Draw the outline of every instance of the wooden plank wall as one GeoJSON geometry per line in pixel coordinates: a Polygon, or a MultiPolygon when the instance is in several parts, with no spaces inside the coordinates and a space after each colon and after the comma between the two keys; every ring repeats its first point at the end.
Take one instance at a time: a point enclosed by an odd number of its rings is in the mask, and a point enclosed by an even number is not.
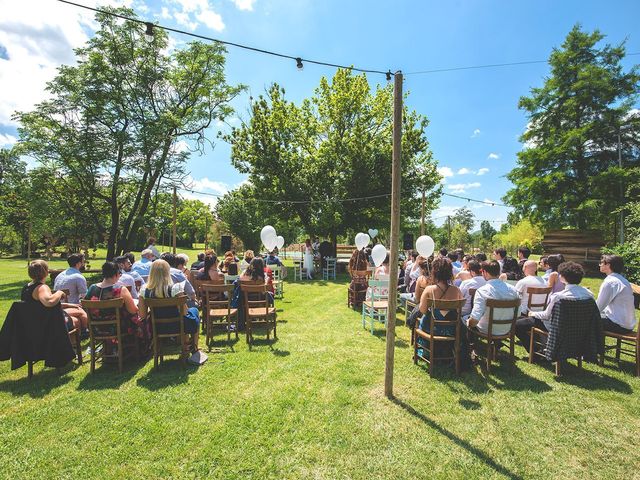
{"type": "Polygon", "coordinates": [[[581,264],[587,270],[591,272],[598,271],[598,265],[601,254],[601,250],[605,243],[601,232],[593,230],[567,230],[556,230],[548,231],[544,236],[542,243],[545,255],[556,254],[562,253],[566,261],[573,261],[581,264]]]}

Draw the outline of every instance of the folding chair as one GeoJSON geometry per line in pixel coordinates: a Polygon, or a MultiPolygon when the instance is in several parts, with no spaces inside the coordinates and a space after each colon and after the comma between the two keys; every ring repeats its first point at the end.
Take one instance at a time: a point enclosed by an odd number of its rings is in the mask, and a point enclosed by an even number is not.
{"type": "Polygon", "coordinates": [[[294,281],[299,280],[303,280],[303,279],[306,275],[304,268],[304,264],[302,260],[294,260],[294,281]]]}
{"type": "Polygon", "coordinates": [[[124,304],[124,298],[115,298],[108,300],[91,300],[81,299],[81,304],[88,316],[88,326],[90,337],[91,360],[90,367],[90,372],[94,374],[96,361],[101,358],[103,362],[105,358],[117,358],[119,372],[122,373],[124,359],[134,355],[139,358],[139,346],[134,334],[123,330],[121,320],[120,310],[124,304]],[[109,351],[111,341],[116,341],[115,353],[109,351]],[[103,348],[100,352],[96,351],[99,345],[103,348]]]}
{"type": "Polygon", "coordinates": [[[189,336],[184,329],[184,317],[186,313],[186,304],[189,297],[181,295],[176,297],[168,298],[144,298],[145,305],[149,307],[153,335],[152,339],[154,362],[154,368],[164,361],[165,349],[164,341],[173,337],[177,337],[179,350],[180,359],[184,365],[194,344],[194,339],[189,340],[189,336]],[[159,332],[159,327],[162,329],[166,328],[171,331],[164,333],[159,332]]]}
{"type": "Polygon", "coordinates": [[[270,337],[270,331],[273,330],[274,339],[277,339],[277,316],[275,307],[270,307],[268,301],[266,285],[262,284],[258,285],[246,282],[242,282],[240,286],[244,297],[246,340],[249,346],[250,351],[252,349],[253,339],[253,333],[256,327],[266,326],[266,330],[267,341],[270,337]]]}
{"type": "Polygon", "coordinates": [[[488,321],[487,334],[475,328],[469,330],[470,334],[477,338],[486,340],[487,344],[487,350],[486,361],[487,373],[490,373],[491,361],[497,357],[496,343],[505,340],[509,340],[509,355],[515,364],[514,345],[515,347],[515,325],[521,304],[520,298],[512,300],[505,300],[487,299],[486,304],[489,317],[488,321]],[[510,326],[507,332],[502,334],[493,334],[494,326],[506,326],[510,326]]]}
{"type": "Polygon", "coordinates": [[[332,257],[324,257],[324,264],[322,269],[323,275],[323,280],[336,279],[336,265],[337,259],[332,257]]]}
{"type": "Polygon", "coordinates": [[[206,344],[210,351],[214,331],[214,327],[224,327],[227,332],[227,338],[230,342],[231,328],[234,327],[236,339],[238,339],[238,335],[237,320],[238,312],[237,308],[231,308],[231,301],[235,287],[234,285],[216,284],[208,283],[201,286],[203,298],[202,308],[204,319],[206,326],[206,344]]]}
{"type": "Polygon", "coordinates": [[[279,298],[284,298],[284,282],[282,276],[282,267],[278,265],[274,264],[272,265],[268,265],[267,267],[272,270],[273,274],[273,281],[274,291],[275,291],[274,295],[279,298]]]}
{"type": "Polygon", "coordinates": [[[386,328],[388,312],[388,293],[389,281],[379,280],[369,280],[369,291],[371,292],[371,296],[370,300],[365,300],[362,304],[362,322],[363,328],[366,328],[365,316],[370,319],[370,330],[373,335],[374,323],[376,321],[383,323],[386,328]]]}
{"type": "Polygon", "coordinates": [[[430,317],[430,327],[428,332],[421,330],[418,325],[414,330],[415,331],[414,352],[414,363],[417,364],[419,359],[423,360],[429,364],[429,375],[433,376],[433,366],[436,361],[441,360],[454,360],[456,374],[460,374],[460,332],[462,309],[465,303],[465,299],[455,300],[434,299],[428,298],[427,305],[431,313],[430,317]],[[436,342],[440,342],[453,343],[452,352],[452,356],[445,356],[437,357],[435,348],[436,342]],[[444,311],[455,311],[456,315],[454,319],[446,320],[436,320],[434,313],[435,310],[444,311]],[[454,335],[444,335],[437,332],[448,327],[454,330],[454,335]],[[421,338],[427,341],[428,345],[423,344],[419,345],[419,338],[421,338]],[[421,347],[423,351],[423,354],[418,354],[421,347]],[[424,353],[428,351],[428,356],[424,353]]]}

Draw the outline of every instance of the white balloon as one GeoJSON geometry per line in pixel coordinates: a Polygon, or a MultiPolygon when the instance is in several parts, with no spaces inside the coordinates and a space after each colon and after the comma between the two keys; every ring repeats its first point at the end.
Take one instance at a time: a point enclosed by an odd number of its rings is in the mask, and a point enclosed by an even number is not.
{"type": "Polygon", "coordinates": [[[425,257],[429,257],[433,253],[435,246],[434,240],[430,236],[424,235],[418,238],[416,242],[416,249],[421,256],[425,257]]]}
{"type": "Polygon", "coordinates": [[[276,248],[278,240],[276,236],[275,235],[267,238],[263,241],[264,246],[266,247],[267,251],[271,252],[272,251],[276,248]]]}
{"type": "Polygon", "coordinates": [[[377,267],[381,265],[385,259],[387,255],[387,251],[385,247],[381,244],[377,244],[373,247],[371,255],[375,266],[377,267]]]}
{"type": "Polygon", "coordinates": [[[276,246],[278,249],[282,249],[283,245],[284,247],[285,239],[281,236],[277,236],[277,241],[276,246]]]}
{"type": "Polygon", "coordinates": [[[377,237],[378,233],[379,233],[377,229],[369,229],[368,232],[371,238],[373,238],[377,237]]]}
{"type": "Polygon", "coordinates": [[[266,225],[266,226],[262,228],[260,235],[261,240],[266,247],[266,240],[271,237],[276,237],[276,232],[275,228],[270,225],[266,225]]]}
{"type": "Polygon", "coordinates": [[[360,232],[361,233],[356,234],[355,239],[355,244],[357,249],[360,250],[367,246],[370,242],[370,238],[368,234],[360,232]]]}

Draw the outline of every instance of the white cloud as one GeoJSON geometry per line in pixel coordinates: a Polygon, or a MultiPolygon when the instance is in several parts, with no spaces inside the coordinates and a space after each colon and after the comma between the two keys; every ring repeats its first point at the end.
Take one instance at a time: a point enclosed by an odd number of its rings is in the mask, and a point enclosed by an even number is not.
{"type": "Polygon", "coordinates": [[[463,175],[467,174],[474,173],[476,172],[465,167],[464,167],[460,169],[459,169],[457,173],[459,175],[463,175]]]}
{"type": "Polygon", "coordinates": [[[11,146],[17,142],[17,138],[15,136],[8,134],[4,134],[0,133],[0,147],[9,146],[11,146]]]}
{"type": "Polygon", "coordinates": [[[487,168],[481,168],[477,171],[477,175],[480,176],[481,176],[489,172],[489,169],[487,168]]]}
{"type": "Polygon", "coordinates": [[[453,170],[449,167],[438,167],[437,172],[443,177],[451,177],[454,175],[453,170]]]}
{"type": "Polygon", "coordinates": [[[199,23],[190,21],[190,17],[189,13],[185,12],[174,12],[174,17],[178,24],[184,26],[193,31],[197,28],[198,24],[199,23]]]}
{"type": "Polygon", "coordinates": [[[207,26],[217,31],[221,31],[226,27],[220,15],[212,10],[207,9],[200,12],[196,17],[201,21],[207,26]]]}
{"type": "Polygon", "coordinates": [[[500,158],[500,154],[494,153],[490,153],[487,158],[491,160],[496,160],[500,158]]]}
{"type": "Polygon", "coordinates": [[[450,191],[454,193],[464,193],[468,189],[481,187],[481,183],[477,182],[473,182],[471,183],[465,183],[451,184],[447,186],[450,191]]]}
{"type": "Polygon", "coordinates": [[[472,134],[470,138],[474,138],[478,137],[481,133],[480,129],[474,129],[472,134]]]}
{"type": "Polygon", "coordinates": [[[191,186],[188,188],[198,191],[206,193],[212,193],[220,195],[224,195],[226,193],[230,190],[229,186],[225,183],[213,180],[211,180],[207,177],[196,179],[189,177],[186,184],[191,186]]]}
{"type": "Polygon", "coordinates": [[[167,7],[162,7],[161,12],[161,17],[164,19],[168,19],[172,18],[172,17],[167,7]]]}
{"type": "Polygon", "coordinates": [[[253,5],[255,2],[255,0],[233,0],[234,3],[239,10],[253,11],[253,5]]]}

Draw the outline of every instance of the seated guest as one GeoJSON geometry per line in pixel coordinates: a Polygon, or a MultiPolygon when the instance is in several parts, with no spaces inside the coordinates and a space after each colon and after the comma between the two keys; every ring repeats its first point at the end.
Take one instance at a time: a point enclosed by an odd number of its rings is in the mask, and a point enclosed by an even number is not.
{"type": "Polygon", "coordinates": [[[375,278],[379,278],[379,277],[384,275],[388,276],[390,272],[389,262],[390,260],[390,256],[388,252],[383,262],[380,266],[376,268],[375,273],[375,278]]]}
{"type": "Polygon", "coordinates": [[[191,270],[198,270],[204,266],[205,254],[206,253],[199,253],[197,257],[197,261],[191,264],[191,270]]]}
{"type": "MultiPolygon", "coordinates": [[[[526,260],[523,265],[523,269],[525,277],[518,281],[515,287],[521,298],[521,308],[520,313],[526,316],[528,313],[528,307],[529,299],[531,296],[528,292],[528,287],[545,287],[546,284],[542,278],[537,275],[537,262],[526,260]]],[[[534,302],[538,304],[538,299],[534,298],[534,302]]],[[[544,299],[541,297],[540,302],[544,299]]]]}
{"type": "Polygon", "coordinates": [[[418,256],[418,252],[416,250],[412,250],[407,257],[405,261],[404,268],[404,289],[405,293],[409,292],[410,277],[409,277],[414,264],[418,256]]]}
{"type": "Polygon", "coordinates": [[[531,253],[531,251],[528,247],[524,246],[520,246],[518,249],[518,262],[520,269],[521,272],[523,272],[523,277],[525,275],[523,271],[525,262],[528,260],[531,253]]]}
{"type": "Polygon", "coordinates": [[[166,252],[161,255],[161,259],[168,263],[170,267],[170,273],[171,279],[174,284],[183,284],[183,289],[184,293],[188,296],[191,301],[196,301],[196,295],[195,290],[192,285],[182,271],[176,268],[176,256],[168,252],[166,252]]]}
{"type": "Polygon", "coordinates": [[[67,302],[62,305],[66,315],[71,317],[75,326],[80,326],[85,334],[88,323],[88,318],[86,313],[79,304],[81,298],[83,298],[87,290],[87,283],[85,278],[80,271],[85,265],[85,259],[83,254],[78,253],[70,254],[67,260],[70,268],[58,274],[54,282],[54,290],[68,290],[69,294],[67,302]]]}
{"type": "MultiPolygon", "coordinates": [[[[458,287],[452,285],[453,275],[453,271],[451,261],[446,257],[440,257],[434,259],[431,265],[431,285],[426,286],[420,298],[419,308],[421,316],[418,327],[422,331],[430,333],[430,325],[432,312],[428,307],[428,303],[429,299],[436,300],[440,299],[445,300],[457,300],[462,299],[462,295],[458,287]]],[[[439,310],[432,310],[436,320],[454,320],[458,317],[456,310],[443,312],[439,310]]],[[[436,335],[449,336],[455,336],[455,327],[449,326],[444,327],[436,325],[436,329],[440,328],[440,331],[432,332],[436,335]]],[[[424,340],[418,337],[418,343],[423,344],[424,340]]]]}
{"type": "Polygon", "coordinates": [[[443,258],[447,257],[448,253],[448,250],[444,247],[439,250],[439,253],[438,257],[443,258]]]}
{"type": "Polygon", "coordinates": [[[462,261],[464,257],[464,253],[463,249],[459,248],[455,250],[456,257],[457,255],[457,259],[456,261],[452,261],[452,265],[454,268],[454,275],[455,273],[455,269],[458,269],[458,272],[462,267],[462,261]]]}
{"type": "Polygon", "coordinates": [[[488,258],[486,254],[482,252],[475,254],[475,256],[476,260],[481,264],[484,262],[486,262],[488,258]]]}
{"type": "MultiPolygon", "coordinates": [[[[241,283],[266,284],[269,292],[273,293],[273,285],[272,281],[265,272],[265,267],[263,259],[259,257],[254,257],[249,266],[239,279],[241,283]]],[[[273,304],[273,294],[270,297],[270,304],[273,304]]]]}
{"type": "Polygon", "coordinates": [[[108,261],[102,265],[102,269],[103,281],[90,286],[85,296],[86,300],[110,300],[116,298],[122,298],[124,302],[123,306],[120,311],[121,323],[125,332],[135,333],[140,338],[149,339],[149,332],[147,326],[138,316],[138,308],[133,300],[132,294],[128,290],[118,283],[121,276],[121,272],[117,263],[108,261]]]}
{"type": "MultiPolygon", "coordinates": [[[[161,259],[154,262],[151,268],[148,282],[140,291],[139,309],[141,318],[145,319],[150,318],[149,309],[144,299],[155,298],[172,298],[177,296],[184,295],[184,282],[174,283],[170,272],[170,265],[165,260],[161,259]]],[[[200,322],[199,313],[197,307],[189,307],[184,318],[184,332],[192,335],[192,348],[197,351],[198,349],[198,336],[200,322]]],[[[158,308],[156,311],[157,318],[165,318],[177,316],[174,308],[170,307],[158,308]]],[[[170,334],[174,332],[179,333],[179,325],[162,324],[158,326],[158,333],[165,334],[170,334]]]]}
{"type": "Polygon", "coordinates": [[[603,255],[600,264],[600,271],[607,275],[600,287],[596,303],[601,313],[603,324],[603,329],[614,333],[623,334],[628,334],[632,332],[636,323],[634,307],[634,300],[633,291],[629,282],[622,274],[624,270],[624,262],[622,257],[615,255],[603,255]]]}
{"type": "Polygon", "coordinates": [[[541,277],[545,283],[546,284],[548,284],[549,277],[552,272],[553,271],[549,268],[548,261],[548,257],[546,256],[542,256],[539,261],[538,265],[540,269],[541,269],[545,272],[544,273],[541,277]]]}
{"type": "MultiPolygon", "coordinates": [[[[53,292],[45,282],[49,272],[47,261],[41,260],[34,260],[29,264],[28,273],[32,281],[24,286],[21,293],[21,301],[29,303],[32,302],[39,302],[45,307],[49,308],[54,307],[62,302],[66,297],[65,293],[61,290],[53,292]]],[[[72,317],[65,317],[67,329],[70,330],[79,326],[79,319],[72,317]]]]}
{"type": "Polygon", "coordinates": [[[251,261],[254,257],[255,255],[253,250],[246,250],[244,254],[243,260],[241,262],[239,268],[241,272],[244,272],[248,267],[251,261]]]}
{"type": "Polygon", "coordinates": [[[564,262],[564,258],[561,254],[557,254],[548,256],[547,262],[551,270],[551,272],[548,278],[548,286],[552,287],[552,293],[557,293],[563,291],[565,287],[565,285],[561,279],[558,271],[559,265],[564,262]]]}
{"type": "Polygon", "coordinates": [[[188,281],[191,283],[192,278],[190,269],[186,268],[189,262],[189,258],[188,255],[184,253],[180,253],[175,256],[175,267],[183,273],[188,281]]]}
{"type": "Polygon", "coordinates": [[[147,241],[147,249],[151,251],[156,259],[160,258],[161,255],[155,245],[156,241],[157,240],[153,237],[149,237],[147,241]]]}
{"type": "Polygon", "coordinates": [[[282,263],[278,256],[273,251],[268,253],[265,259],[265,264],[268,265],[275,265],[282,266],[282,263]]]}
{"type": "Polygon", "coordinates": [[[148,278],[149,273],[152,263],[155,258],[154,253],[148,249],[144,249],[141,253],[141,260],[135,262],[132,267],[131,271],[138,274],[144,279],[148,278]]]}
{"type": "Polygon", "coordinates": [[[202,272],[198,273],[196,278],[199,280],[210,281],[216,281],[224,284],[224,275],[221,274],[218,269],[219,266],[217,257],[214,255],[206,255],[204,262],[204,267],[202,272]]]}
{"type": "Polygon", "coordinates": [[[453,270],[453,274],[454,276],[461,270],[461,266],[457,252],[453,251],[452,251],[447,254],[447,258],[451,261],[453,270]]]}
{"type": "Polygon", "coordinates": [[[508,256],[504,258],[502,268],[502,272],[500,276],[500,280],[509,280],[513,281],[518,280],[521,276],[520,269],[518,263],[514,258],[508,256]]]}
{"type": "Polygon", "coordinates": [[[132,267],[135,262],[135,257],[133,253],[129,252],[123,255],[124,259],[123,263],[120,265],[124,272],[132,276],[136,282],[140,282],[142,286],[145,282],[144,278],[137,272],[133,270],[132,267]]]}
{"type": "MultiPolygon", "coordinates": [[[[468,318],[464,319],[464,324],[469,328],[475,327],[482,333],[488,333],[489,311],[486,306],[486,301],[490,299],[501,300],[514,300],[519,298],[518,292],[510,285],[499,279],[500,271],[500,266],[498,261],[494,260],[489,262],[482,262],[481,268],[486,284],[477,289],[475,295],[471,313],[468,318]]],[[[492,333],[495,335],[503,335],[509,332],[511,326],[507,324],[501,324],[495,326],[492,333]]],[[[467,336],[463,334],[463,339],[467,336]]]]}
{"type": "Polygon", "coordinates": [[[402,299],[406,299],[411,301],[415,303],[419,303],[423,292],[426,287],[432,283],[432,276],[430,272],[430,266],[431,262],[428,260],[424,260],[420,263],[419,267],[421,275],[418,278],[415,283],[415,291],[411,292],[401,293],[400,296],[402,299]]]}
{"type": "Polygon", "coordinates": [[[114,262],[118,265],[121,274],[118,281],[118,285],[127,287],[130,291],[131,295],[134,299],[138,299],[138,294],[134,277],[126,272],[124,266],[128,261],[127,257],[123,256],[118,257],[114,258],[114,262]]]}
{"type": "Polygon", "coordinates": [[[471,255],[465,255],[462,259],[461,268],[456,274],[454,270],[454,285],[459,287],[463,281],[471,279],[473,276],[469,270],[469,266],[468,265],[471,260],[475,260],[475,257],[471,255]]]}
{"type": "Polygon", "coordinates": [[[506,249],[504,248],[496,248],[493,253],[494,260],[498,262],[500,266],[501,271],[502,273],[504,261],[507,255],[506,249]]]}
{"type": "Polygon", "coordinates": [[[238,265],[235,259],[235,256],[232,251],[227,251],[225,254],[221,270],[225,273],[229,275],[238,275],[238,265]]]}
{"type": "Polygon", "coordinates": [[[72,254],[68,256],[67,261],[70,267],[66,270],[58,274],[54,282],[54,290],[69,290],[68,302],[75,304],[79,304],[80,298],[83,298],[87,291],[87,283],[85,278],[80,271],[84,267],[85,263],[84,254],[72,254]]]}
{"type": "Polygon", "coordinates": [[[471,312],[473,303],[470,290],[475,289],[476,290],[486,284],[486,281],[482,274],[481,264],[474,259],[468,261],[468,267],[471,278],[463,281],[462,282],[459,287],[462,295],[465,299],[465,303],[462,309],[463,316],[468,316],[471,312]]]}
{"type": "Polygon", "coordinates": [[[584,275],[584,270],[580,264],[572,262],[563,262],[558,268],[557,272],[561,281],[565,288],[559,292],[551,293],[547,306],[545,310],[538,312],[528,312],[528,317],[518,319],[516,323],[516,335],[527,351],[529,351],[530,341],[530,331],[533,326],[542,330],[548,331],[549,325],[554,305],[562,299],[572,299],[576,300],[593,298],[593,294],[587,289],[579,285],[584,275]]]}

